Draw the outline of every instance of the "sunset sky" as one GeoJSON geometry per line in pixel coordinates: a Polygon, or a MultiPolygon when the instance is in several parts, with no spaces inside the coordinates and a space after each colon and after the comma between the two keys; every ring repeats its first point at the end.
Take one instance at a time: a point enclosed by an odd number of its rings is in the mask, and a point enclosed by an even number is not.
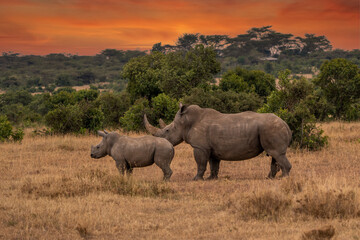
{"type": "Polygon", "coordinates": [[[330,41],[334,47],[348,50],[360,49],[360,0],[354,0],[186,0],[37,0],[0,0],[0,53],[12,51],[17,53],[26,54],[43,55],[51,53],[67,53],[83,55],[94,55],[107,48],[126,49],[150,49],[154,43],[171,44],[183,33],[220,34],[225,34],[233,37],[239,34],[243,34],[251,28],[272,25],[272,29],[282,33],[290,33],[294,35],[303,37],[305,33],[313,33],[317,35],[325,35],[330,41]]]}

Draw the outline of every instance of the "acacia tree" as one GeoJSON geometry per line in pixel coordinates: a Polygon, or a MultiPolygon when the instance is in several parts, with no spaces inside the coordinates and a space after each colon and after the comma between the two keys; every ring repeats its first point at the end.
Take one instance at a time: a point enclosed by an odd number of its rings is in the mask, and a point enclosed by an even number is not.
{"type": "Polygon", "coordinates": [[[299,37],[295,38],[300,41],[300,45],[302,46],[301,53],[303,55],[307,55],[307,54],[319,51],[324,51],[333,49],[332,48],[332,47],[329,40],[324,36],[315,36],[315,34],[305,34],[305,38],[299,37]]]}

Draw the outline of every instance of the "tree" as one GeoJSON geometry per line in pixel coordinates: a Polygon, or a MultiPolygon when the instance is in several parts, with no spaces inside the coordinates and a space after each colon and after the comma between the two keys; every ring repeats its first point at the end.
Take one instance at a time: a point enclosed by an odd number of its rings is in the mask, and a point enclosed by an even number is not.
{"type": "Polygon", "coordinates": [[[159,82],[159,86],[163,92],[172,97],[177,98],[183,97],[192,88],[200,85],[209,83],[213,81],[213,76],[220,71],[220,64],[216,59],[216,54],[212,47],[205,47],[202,45],[197,45],[195,48],[190,50],[185,53],[181,51],[173,52],[167,54],[164,60],[159,82]]]}
{"type": "Polygon", "coordinates": [[[174,98],[180,98],[192,88],[201,84],[210,83],[213,79],[213,75],[220,71],[220,65],[216,58],[216,54],[211,47],[206,48],[202,45],[197,45],[196,47],[187,51],[178,51],[165,54],[155,51],[148,55],[130,60],[124,67],[122,74],[124,78],[128,79],[127,91],[130,93],[133,101],[139,98],[144,97],[151,101],[151,99],[161,93],[164,93],[174,98]]]}
{"type": "Polygon", "coordinates": [[[152,52],[151,54],[131,59],[124,67],[122,71],[122,77],[128,79],[128,84],[126,90],[130,95],[133,101],[139,98],[145,97],[149,100],[153,97],[157,96],[161,91],[159,87],[158,81],[160,78],[160,69],[162,68],[163,62],[165,55],[159,52],[152,52]]]}
{"type": "Polygon", "coordinates": [[[225,91],[232,90],[236,92],[254,92],[262,97],[267,97],[275,88],[275,79],[272,75],[264,73],[264,72],[256,70],[248,70],[238,67],[227,71],[223,76],[220,82],[220,88],[225,91]]]}
{"type": "Polygon", "coordinates": [[[351,105],[358,101],[360,94],[360,78],[359,67],[351,62],[345,59],[340,58],[324,62],[320,69],[320,72],[318,76],[315,80],[315,84],[321,87],[327,99],[335,108],[335,117],[340,118],[344,118],[348,109],[349,109],[351,105]]]}
{"type": "Polygon", "coordinates": [[[189,50],[192,48],[194,48],[196,44],[198,44],[199,37],[199,33],[194,34],[190,34],[186,33],[184,34],[178,38],[177,42],[176,43],[176,47],[177,45],[178,49],[189,50]]]}
{"type": "Polygon", "coordinates": [[[299,37],[295,38],[298,39],[300,42],[301,47],[302,45],[301,54],[303,55],[307,55],[307,54],[319,51],[325,51],[330,50],[333,48],[332,47],[329,40],[324,36],[315,36],[315,34],[305,34],[305,38],[299,37]]]}

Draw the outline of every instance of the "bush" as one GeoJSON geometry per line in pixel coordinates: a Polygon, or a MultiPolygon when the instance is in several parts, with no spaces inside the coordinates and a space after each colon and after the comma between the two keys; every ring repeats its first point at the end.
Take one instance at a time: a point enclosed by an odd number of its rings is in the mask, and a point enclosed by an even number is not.
{"type": "Polygon", "coordinates": [[[315,121],[315,117],[313,114],[314,110],[312,107],[316,106],[313,101],[314,97],[314,88],[313,84],[304,78],[298,79],[294,79],[290,78],[290,72],[289,70],[279,73],[279,84],[280,90],[271,92],[273,93],[268,97],[267,102],[258,112],[269,112],[274,113],[284,120],[289,126],[292,131],[292,144],[301,148],[306,148],[310,150],[318,150],[327,145],[327,137],[323,136],[323,132],[320,128],[316,127],[315,121]]]}
{"type": "Polygon", "coordinates": [[[2,115],[0,117],[0,141],[2,141],[2,142],[9,139],[12,133],[12,126],[10,122],[8,120],[6,116],[2,115]]]}
{"type": "Polygon", "coordinates": [[[13,141],[16,142],[20,142],[22,141],[24,136],[24,132],[23,129],[16,129],[16,130],[12,132],[11,136],[13,141]]]}
{"type": "Polygon", "coordinates": [[[104,113],[104,126],[118,127],[119,125],[119,119],[124,116],[125,112],[130,108],[131,104],[130,96],[131,95],[126,92],[117,93],[111,92],[105,92],[107,93],[102,93],[97,100],[102,112],[104,113]]]}
{"type": "Polygon", "coordinates": [[[171,122],[174,118],[175,115],[178,110],[178,101],[175,99],[170,97],[165,94],[162,93],[152,99],[152,118],[157,119],[161,118],[166,122],[171,122]]]}
{"type": "Polygon", "coordinates": [[[120,125],[124,131],[138,131],[145,130],[143,122],[143,116],[145,113],[148,114],[150,113],[149,105],[149,101],[145,98],[141,98],[136,101],[133,106],[130,107],[128,111],[125,112],[124,116],[120,118],[120,125]]]}
{"type": "Polygon", "coordinates": [[[233,91],[223,91],[220,89],[211,90],[207,90],[200,88],[195,88],[191,90],[189,95],[183,98],[183,102],[186,104],[195,104],[199,106],[205,108],[212,108],[223,113],[236,113],[244,111],[256,111],[262,104],[262,99],[255,93],[247,93],[243,92],[237,93],[233,91]]]}
{"type": "Polygon", "coordinates": [[[103,127],[104,114],[103,113],[99,107],[92,103],[86,103],[84,102],[80,104],[80,106],[83,112],[82,119],[82,128],[86,129],[90,131],[94,132],[98,130],[103,127]]]}
{"type": "Polygon", "coordinates": [[[49,112],[48,113],[45,117],[46,124],[51,127],[54,132],[57,133],[62,133],[62,134],[74,132],[79,133],[82,127],[82,120],[83,114],[82,109],[78,106],[80,105],[71,105],[63,106],[65,105],[60,105],[59,107],[49,112]]]}
{"type": "Polygon", "coordinates": [[[2,115],[0,117],[0,142],[3,142],[7,140],[11,140],[15,142],[21,142],[24,136],[24,133],[22,129],[17,129],[14,131],[12,130],[12,126],[10,122],[8,120],[6,116],[2,115]]]}
{"type": "Polygon", "coordinates": [[[335,108],[335,117],[340,118],[347,118],[347,111],[349,111],[350,105],[358,101],[360,94],[360,78],[359,67],[355,64],[345,59],[340,58],[324,62],[320,68],[320,72],[318,76],[315,80],[315,84],[323,89],[326,98],[335,108]]]}
{"type": "Polygon", "coordinates": [[[255,70],[248,70],[237,67],[236,69],[230,70],[224,74],[220,82],[220,88],[225,91],[232,90],[236,92],[254,92],[262,97],[267,97],[271,92],[275,90],[275,78],[271,75],[261,71],[255,70]]]}
{"type": "Polygon", "coordinates": [[[347,109],[344,116],[345,120],[350,121],[355,121],[360,119],[360,97],[358,101],[358,102],[351,104],[347,109]]]}

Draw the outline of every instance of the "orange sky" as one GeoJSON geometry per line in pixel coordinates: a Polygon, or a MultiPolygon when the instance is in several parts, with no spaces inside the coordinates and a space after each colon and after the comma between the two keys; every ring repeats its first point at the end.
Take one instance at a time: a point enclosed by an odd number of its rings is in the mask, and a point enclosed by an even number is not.
{"type": "Polygon", "coordinates": [[[245,33],[249,28],[272,25],[274,30],[284,33],[289,33],[303,37],[305,33],[313,33],[317,35],[325,35],[330,41],[334,47],[348,50],[360,49],[360,0],[354,0],[186,0],[37,0],[0,0],[0,52],[6,52],[11,51],[23,54],[29,54],[42,55],[50,53],[67,53],[83,55],[94,55],[107,48],[126,49],[150,49],[154,43],[172,44],[182,33],[223,34],[234,36],[245,33]]]}

